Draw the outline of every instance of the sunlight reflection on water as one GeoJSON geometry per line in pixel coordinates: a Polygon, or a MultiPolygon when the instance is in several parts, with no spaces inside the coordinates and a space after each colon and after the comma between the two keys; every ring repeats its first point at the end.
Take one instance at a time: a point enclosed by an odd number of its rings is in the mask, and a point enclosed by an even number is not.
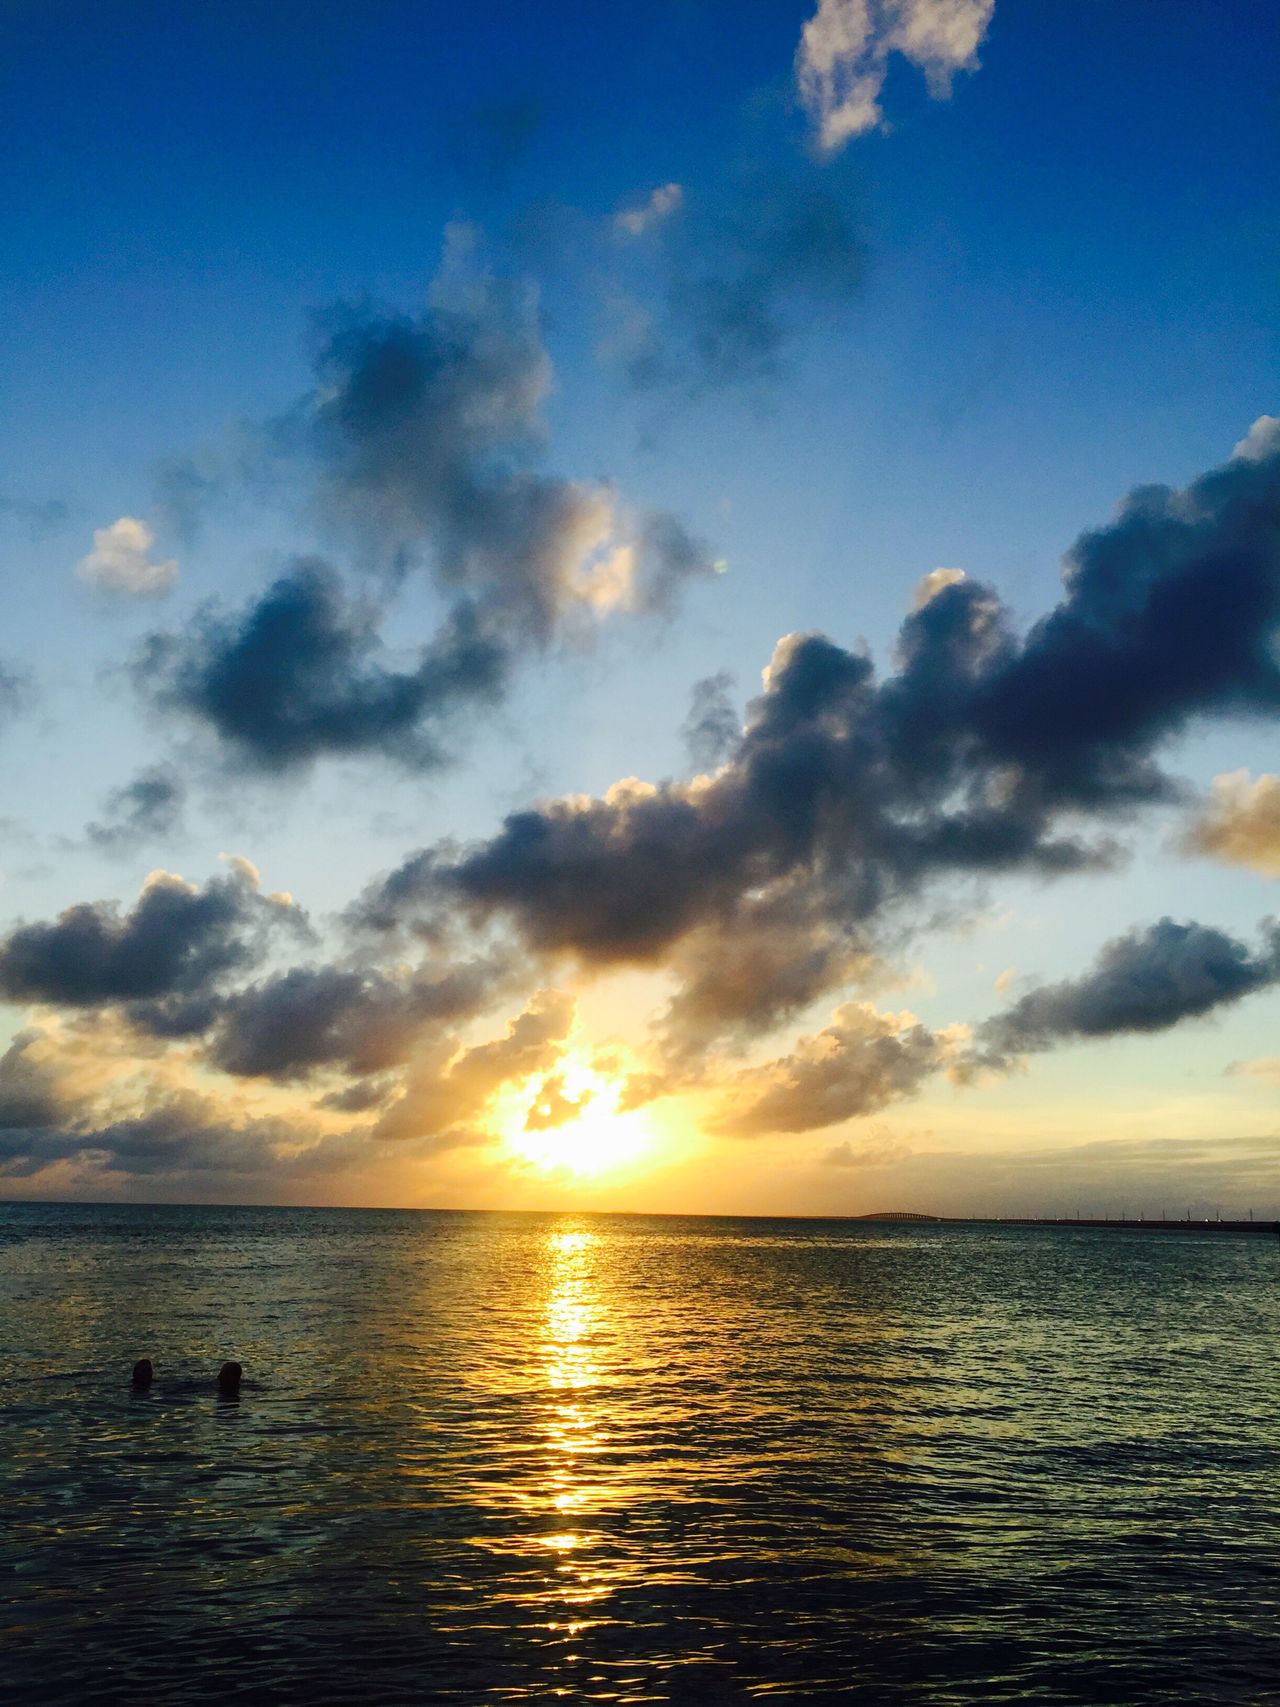
{"type": "Polygon", "coordinates": [[[1262,1240],[650,1218],[21,1207],[0,1209],[0,1348],[4,1698],[180,1702],[218,1692],[261,1701],[452,1700],[710,1701],[822,1695],[858,1703],[1265,1702],[1278,1674],[1272,1540],[1280,1514],[1279,1252],[1262,1240]],[[232,1353],[247,1369],[239,1403],[219,1402],[211,1374],[232,1353]],[[158,1364],[152,1391],[130,1392],[127,1370],[144,1351],[158,1364]]]}

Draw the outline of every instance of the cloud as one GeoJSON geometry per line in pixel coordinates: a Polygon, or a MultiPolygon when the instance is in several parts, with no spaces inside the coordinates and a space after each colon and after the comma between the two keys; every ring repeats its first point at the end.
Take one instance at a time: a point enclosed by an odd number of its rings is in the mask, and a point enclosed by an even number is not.
{"type": "Polygon", "coordinates": [[[687,194],[676,217],[664,221],[635,255],[632,273],[622,273],[613,299],[618,321],[612,342],[633,385],[689,397],[777,381],[790,341],[822,315],[848,304],[861,290],[867,273],[867,251],[852,189],[829,177],[758,170],[722,184],[713,197],[687,194]]]}
{"type": "Polygon", "coordinates": [[[448,1049],[431,1052],[409,1076],[401,1096],[389,1106],[374,1130],[378,1138],[425,1139],[443,1148],[478,1140],[473,1124],[497,1092],[507,1083],[551,1070],[560,1057],[574,1019],[575,1007],[572,997],[558,990],[539,991],[516,1019],[511,1022],[504,1037],[454,1053],[448,1049]]]}
{"type": "Polygon", "coordinates": [[[425,550],[436,584],[448,595],[475,599],[488,622],[537,644],[547,644],[567,616],[618,607],[646,611],[663,606],[679,582],[713,572],[706,555],[665,512],[628,513],[611,486],[548,474],[539,467],[547,436],[540,410],[552,387],[552,366],[541,337],[536,295],[529,286],[474,272],[466,234],[455,231],[451,251],[428,306],[416,315],[338,307],[324,319],[315,390],[278,429],[281,442],[312,459],[322,512],[350,536],[379,547],[384,563],[402,566],[425,550]]]}
{"type": "Polygon", "coordinates": [[[1260,461],[1275,455],[1280,448],[1280,418],[1263,413],[1253,422],[1247,435],[1234,446],[1232,454],[1234,458],[1249,461],[1260,461]]]}
{"type": "Polygon", "coordinates": [[[1262,773],[1254,782],[1246,768],[1214,777],[1208,802],[1182,833],[1182,847],[1187,851],[1249,868],[1266,877],[1280,877],[1280,777],[1273,773],[1262,773]]]}
{"type": "Polygon", "coordinates": [[[672,1064],[686,1063],[719,1039],[744,1040],[766,1034],[799,1015],[825,994],[872,981],[881,970],[865,933],[814,898],[807,884],[777,885],[762,895],[746,897],[726,923],[711,922],[689,932],[672,948],[667,964],[678,985],[658,1025],[664,1056],[672,1064]]]}
{"type": "MultiPolygon", "coordinates": [[[[27,1029],[18,1033],[0,1059],[0,1134],[57,1127],[66,1119],[70,1107],[56,1076],[41,1052],[42,1035],[37,1029],[27,1029]]],[[[0,1138],[0,1155],[3,1151],[3,1138],[0,1138]]]]}
{"type": "Polygon", "coordinates": [[[0,660],[0,727],[25,710],[30,702],[32,695],[31,680],[27,672],[18,667],[8,665],[0,660]]]}
{"type": "Polygon", "coordinates": [[[855,1146],[851,1141],[845,1140],[827,1149],[818,1160],[822,1166],[843,1169],[863,1169],[890,1166],[907,1160],[913,1154],[911,1146],[891,1136],[884,1128],[872,1129],[866,1141],[855,1146]]]}
{"type": "Polygon", "coordinates": [[[495,955],[484,959],[416,970],[332,966],[297,967],[236,992],[220,1005],[209,1058],[222,1070],[234,1075],[288,1080],[308,1077],[315,1069],[335,1069],[363,1078],[406,1062],[427,1032],[478,1014],[501,993],[511,969],[506,957],[495,955]]]}
{"type": "Polygon", "coordinates": [[[1266,923],[1260,949],[1254,954],[1247,945],[1221,931],[1195,923],[1180,924],[1166,917],[1144,930],[1135,930],[1105,944],[1092,971],[1082,977],[1030,990],[1008,1010],[982,1025],[977,1038],[992,1060],[1051,1048],[1063,1041],[1163,1031],[1185,1019],[1202,1016],[1280,982],[1280,924],[1266,923]]]}
{"type": "Polygon", "coordinates": [[[939,567],[922,577],[913,594],[912,606],[913,610],[920,610],[946,588],[962,582],[967,578],[963,569],[939,567]]]}
{"type": "Polygon", "coordinates": [[[1241,1062],[1232,1063],[1227,1071],[1259,1079],[1268,1084],[1280,1085],[1280,1055],[1274,1055],[1241,1062]]]}
{"type": "Polygon", "coordinates": [[[732,699],[733,677],[728,671],[722,671],[694,683],[689,711],[680,731],[691,761],[699,771],[713,771],[730,753],[740,739],[741,721],[732,699]]]}
{"type": "Polygon", "coordinates": [[[142,769],[130,782],[110,792],[104,802],[102,819],[90,822],[86,828],[87,838],[95,845],[109,852],[131,849],[148,840],[173,834],[180,823],[186,788],[173,766],[161,764],[142,769]]]}
{"type": "Polygon", "coordinates": [[[64,526],[69,519],[70,511],[65,501],[58,499],[35,501],[0,495],[0,518],[9,518],[21,525],[32,540],[40,540],[64,526]]]}
{"type": "MultiPolygon", "coordinates": [[[[611,613],[669,616],[687,583],[717,572],[703,545],[667,512],[627,506],[609,483],[568,480],[540,468],[547,433],[540,410],[553,382],[533,292],[521,285],[474,272],[465,237],[455,233],[453,251],[425,309],[415,315],[341,305],[322,317],[314,390],[263,435],[255,478],[264,482],[301,469],[325,524],[352,544],[361,567],[384,570],[381,601],[350,595],[327,562],[301,558],[241,613],[206,606],[180,634],[151,634],[134,664],[135,681],[155,703],[193,718],[222,742],[233,762],[268,772],[302,767],[327,754],[377,753],[414,768],[430,768],[451,756],[444,730],[461,714],[502,700],[518,659],[563,640],[589,638],[611,613]],[[378,632],[389,588],[418,566],[426,570],[445,606],[438,628],[407,664],[392,666],[378,632]]],[[[199,492],[218,486],[216,478],[196,470],[186,485],[199,492]]]]}
{"type": "Polygon", "coordinates": [[[68,1112],[41,1126],[0,1130],[0,1176],[11,1180],[35,1177],[70,1163],[77,1164],[71,1179],[77,1188],[100,1192],[122,1178],[181,1181],[187,1191],[199,1197],[244,1185],[259,1194],[279,1189],[282,1183],[338,1171],[357,1156],[369,1161],[370,1147],[365,1137],[315,1133],[284,1117],[258,1116],[226,1107],[213,1098],[186,1090],[169,1094],[132,1113],[96,1124],[88,1111],[68,1112]]]}
{"type": "Polygon", "coordinates": [[[909,1014],[880,1013],[869,1004],[848,1003],[836,1010],[832,1024],[814,1036],[802,1037],[790,1054],[742,1072],[720,1113],[711,1119],[712,1130],[731,1136],[752,1137],[769,1133],[810,1131],[878,1111],[889,1103],[915,1094],[925,1080],[946,1066],[965,1036],[961,1031],[931,1032],[909,1014]]]}
{"type": "MultiPolygon", "coordinates": [[[[727,941],[773,909],[843,934],[860,948],[929,883],[1014,871],[1052,875],[1106,863],[1115,856],[1110,831],[1177,791],[1157,763],[1158,748],[1198,719],[1224,715],[1273,717],[1280,708],[1280,457],[1229,463],[1179,492],[1153,486],[1130,495],[1111,525],[1083,535],[1068,555],[1062,601],[1021,639],[994,591],[973,578],[945,585],[902,623],[895,673],[878,681],[871,659],[818,635],[789,635],[779,643],[733,753],[714,776],[654,785],[624,778],[599,798],[567,797],[511,814],[495,837],[467,849],[422,849],[363,896],[358,913],[379,926],[463,910],[474,919],[507,919],[534,953],[569,953],[586,965],[659,965],[701,931],[727,941]]],[[[792,966],[776,963],[766,977],[785,989],[792,966]]],[[[811,931],[796,940],[801,961],[813,953],[811,931]]]]}
{"type": "Polygon", "coordinates": [[[210,995],[227,975],[244,970],[263,952],[266,934],[280,922],[297,927],[302,916],[278,899],[261,895],[244,866],[211,880],[202,889],[163,869],[150,874],[132,911],[123,915],[112,902],[80,903],[65,910],[55,922],[19,925],[0,941],[0,998],[70,1008],[124,1005],[134,1023],[165,1033],[182,1034],[192,1016],[187,1003],[194,1001],[205,1016],[210,995]]]}
{"type": "Polygon", "coordinates": [[[76,572],[80,580],[98,591],[118,597],[141,599],[158,597],[169,591],[178,577],[178,565],[175,559],[152,561],[150,553],[154,540],[152,530],[139,518],[123,516],[109,526],[94,531],[94,550],[79,561],[76,572]]]}
{"type": "Polygon", "coordinates": [[[977,52],[993,15],[995,0],[819,0],[818,10],[804,26],[795,64],[800,97],[818,127],[819,148],[831,155],[853,138],[879,127],[884,121],[880,103],[891,54],[898,53],[924,72],[931,97],[947,98],[955,72],[978,68],[977,52]]]}
{"type": "Polygon", "coordinates": [[[241,763],[270,773],[304,765],[322,755],[374,751],[416,769],[443,763],[440,731],[464,704],[495,702],[503,691],[510,660],[504,643],[487,631],[473,608],[462,601],[408,670],[388,669],[372,604],[347,596],[337,575],[323,562],[310,558],[299,562],[237,616],[207,606],[180,635],[151,635],[134,661],[133,672],[137,685],[163,709],[180,711],[215,734],[241,763]]]}
{"type": "Polygon", "coordinates": [[[673,181],[654,189],[642,203],[619,212],[614,219],[615,230],[621,235],[637,239],[653,226],[675,213],[682,205],[684,194],[682,186],[673,181]]]}
{"type": "Polygon", "coordinates": [[[550,1074],[538,1086],[529,1108],[524,1124],[527,1131],[540,1131],[552,1129],[575,1119],[592,1099],[593,1091],[585,1090],[576,1098],[568,1094],[563,1074],[550,1074]]]}

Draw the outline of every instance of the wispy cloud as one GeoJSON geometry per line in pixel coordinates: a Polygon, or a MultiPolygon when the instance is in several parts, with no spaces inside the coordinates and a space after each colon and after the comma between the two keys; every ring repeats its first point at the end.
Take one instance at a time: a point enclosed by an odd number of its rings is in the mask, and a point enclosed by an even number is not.
{"type": "Polygon", "coordinates": [[[649,243],[624,246],[635,252],[633,269],[620,275],[613,300],[618,320],[611,342],[636,388],[692,397],[776,381],[791,343],[817,317],[847,306],[862,289],[868,265],[861,213],[849,184],[810,168],[806,171],[754,171],[728,177],[709,194],[691,188],[659,222],[649,215],[641,230],[656,226],[649,243]]]}
{"type": "Polygon", "coordinates": [[[148,840],[172,835],[180,823],[186,787],[174,766],[162,764],[144,768],[126,784],[111,791],[104,801],[101,818],[90,822],[85,830],[89,841],[106,851],[117,852],[134,848],[148,840]]]}
{"type": "Polygon", "coordinates": [[[619,212],[614,219],[615,230],[625,237],[638,238],[653,226],[675,213],[681,206],[684,194],[682,185],[671,182],[656,188],[641,202],[619,212]]]}

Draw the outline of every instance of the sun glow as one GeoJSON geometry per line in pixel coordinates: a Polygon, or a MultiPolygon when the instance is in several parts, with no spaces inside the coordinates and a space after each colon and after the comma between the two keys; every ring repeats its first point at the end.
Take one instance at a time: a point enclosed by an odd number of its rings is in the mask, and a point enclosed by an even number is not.
{"type": "Polygon", "coordinates": [[[553,1074],[534,1077],[506,1090],[494,1114],[508,1152],[544,1172],[565,1172],[581,1178],[595,1177],[625,1165],[652,1147],[654,1137],[645,1111],[621,1108],[625,1081],[609,1076],[571,1053],[553,1074]]]}

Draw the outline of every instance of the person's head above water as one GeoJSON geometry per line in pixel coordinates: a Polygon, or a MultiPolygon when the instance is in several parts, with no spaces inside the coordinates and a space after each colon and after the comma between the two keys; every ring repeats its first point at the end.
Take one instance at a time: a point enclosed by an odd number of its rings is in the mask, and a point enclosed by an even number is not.
{"type": "Polygon", "coordinates": [[[154,1376],[153,1364],[149,1358],[143,1358],[134,1363],[132,1374],[132,1384],[137,1387],[150,1386],[154,1376]]]}
{"type": "Polygon", "coordinates": [[[242,1375],[242,1366],[236,1361],[226,1361],[222,1365],[217,1378],[217,1383],[220,1391],[224,1394],[238,1394],[242,1375]]]}

